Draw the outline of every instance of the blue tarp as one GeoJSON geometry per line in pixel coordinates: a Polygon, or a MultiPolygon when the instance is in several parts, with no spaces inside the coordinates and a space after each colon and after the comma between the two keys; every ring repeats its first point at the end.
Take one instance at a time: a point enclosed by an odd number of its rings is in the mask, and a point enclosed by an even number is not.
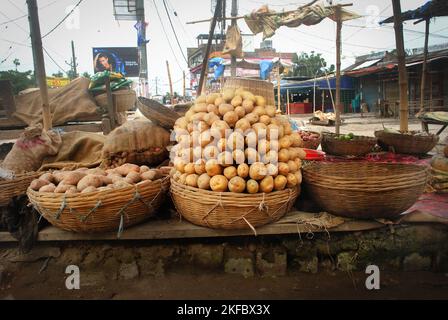
{"type": "MultiPolygon", "coordinates": [[[[307,89],[314,88],[314,82],[317,90],[326,90],[330,89],[335,90],[336,88],[336,77],[331,77],[333,78],[329,78],[330,88],[326,78],[320,78],[315,81],[312,79],[304,81],[289,83],[281,83],[281,92],[282,94],[286,93],[287,88],[290,92],[299,91],[302,89],[307,89]]],[[[353,78],[345,76],[341,76],[341,90],[354,90],[353,78]]]]}
{"type": "Polygon", "coordinates": [[[273,64],[272,60],[261,60],[260,63],[260,77],[262,80],[266,80],[268,77],[273,68],[273,64]]]}
{"type": "Polygon", "coordinates": [[[214,68],[214,78],[215,80],[222,76],[224,74],[225,68],[224,63],[223,65],[224,60],[223,59],[219,57],[216,57],[209,60],[209,68],[214,68]]]}

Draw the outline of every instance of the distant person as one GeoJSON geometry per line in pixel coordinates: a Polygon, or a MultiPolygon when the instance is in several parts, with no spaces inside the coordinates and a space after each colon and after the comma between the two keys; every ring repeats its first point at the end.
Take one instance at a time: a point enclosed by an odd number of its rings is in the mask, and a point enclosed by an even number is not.
{"type": "Polygon", "coordinates": [[[111,73],[114,69],[110,56],[104,53],[99,53],[95,58],[95,66],[96,72],[109,71],[111,71],[111,73]]]}
{"type": "Polygon", "coordinates": [[[368,105],[367,103],[363,101],[361,104],[360,108],[361,116],[362,117],[364,117],[364,113],[368,113],[369,112],[368,105]]]}

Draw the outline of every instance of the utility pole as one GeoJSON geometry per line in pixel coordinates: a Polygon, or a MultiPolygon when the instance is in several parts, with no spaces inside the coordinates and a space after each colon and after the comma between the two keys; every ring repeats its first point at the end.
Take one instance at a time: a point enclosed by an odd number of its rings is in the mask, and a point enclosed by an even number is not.
{"type": "Polygon", "coordinates": [[[158,95],[158,77],[155,78],[156,90],[156,95],[158,95]]]}
{"type": "Polygon", "coordinates": [[[27,0],[28,10],[29,14],[30,34],[32,44],[33,56],[35,59],[35,67],[36,65],[35,73],[38,80],[40,91],[42,103],[43,128],[45,131],[51,129],[52,126],[50,109],[48,95],[48,90],[46,80],[45,64],[42,46],[41,32],[39,23],[38,10],[36,0],[27,0]]]}
{"type": "Polygon", "coordinates": [[[170,90],[171,101],[171,105],[174,105],[174,97],[172,81],[171,76],[169,65],[169,63],[167,60],[166,63],[168,75],[170,90]]]}
{"type": "Polygon", "coordinates": [[[77,70],[77,65],[75,51],[74,42],[72,39],[71,43],[72,51],[72,63],[73,77],[76,78],[78,77],[77,70]]]}
{"type": "MultiPolygon", "coordinates": [[[[236,76],[236,69],[237,61],[235,56],[233,54],[231,57],[231,76],[234,77],[236,76]]],[[[237,17],[238,13],[238,4],[237,0],[232,0],[231,16],[233,17],[237,17]]],[[[232,19],[231,22],[231,26],[235,26],[237,25],[237,21],[236,19],[232,19]]]]}
{"type": "MultiPolygon", "coordinates": [[[[141,87],[143,87],[143,91],[146,95],[148,91],[147,88],[148,79],[147,62],[147,50],[146,43],[142,43],[139,47],[140,65],[140,71],[139,78],[141,87]]],[[[142,30],[142,34],[144,39],[146,39],[145,16],[144,4],[144,0],[136,0],[137,20],[143,25],[142,30]]]]}
{"type": "Polygon", "coordinates": [[[186,94],[186,78],[185,71],[183,71],[183,98],[185,98],[186,94]]]}
{"type": "Polygon", "coordinates": [[[340,90],[341,76],[341,34],[342,26],[341,11],[341,7],[337,6],[336,9],[337,26],[336,43],[336,104],[335,108],[336,124],[335,133],[340,135],[340,126],[341,122],[340,118],[341,108],[340,90]]]}

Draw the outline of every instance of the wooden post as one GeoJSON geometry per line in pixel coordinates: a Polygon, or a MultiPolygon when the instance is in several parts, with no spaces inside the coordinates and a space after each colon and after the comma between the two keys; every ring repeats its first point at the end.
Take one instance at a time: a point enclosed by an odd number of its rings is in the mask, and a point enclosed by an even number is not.
{"type": "Polygon", "coordinates": [[[278,104],[277,109],[278,112],[281,112],[281,93],[280,86],[281,88],[280,81],[281,83],[280,72],[280,61],[278,62],[277,71],[277,95],[278,99],[277,99],[278,104]]]}
{"type": "Polygon", "coordinates": [[[342,28],[341,9],[338,5],[336,8],[337,30],[336,39],[336,103],[335,110],[336,122],[335,133],[340,135],[340,123],[341,103],[340,94],[341,72],[341,32],[342,28]]]}
{"type": "MultiPolygon", "coordinates": [[[[237,65],[237,61],[236,57],[232,54],[231,57],[231,76],[234,77],[235,77],[237,73],[236,74],[237,65]]],[[[232,4],[231,15],[232,17],[236,17],[238,13],[237,2],[237,0],[232,0],[232,4]]],[[[236,19],[232,19],[231,22],[231,26],[236,26],[237,24],[237,23],[236,19]]]]}
{"type": "Polygon", "coordinates": [[[289,103],[290,105],[289,98],[289,89],[287,89],[287,109],[286,107],[287,111],[287,114],[289,117],[290,113],[290,108],[289,103]]]}
{"type": "Polygon", "coordinates": [[[394,24],[396,43],[397,54],[398,60],[399,78],[400,100],[400,131],[404,132],[408,132],[408,83],[406,66],[405,61],[405,54],[403,34],[403,29],[401,13],[401,7],[400,0],[392,0],[394,17],[394,24]]]}
{"type": "Polygon", "coordinates": [[[116,128],[117,123],[115,118],[116,112],[116,111],[114,107],[114,103],[113,98],[110,81],[110,77],[106,77],[105,82],[106,91],[107,97],[107,113],[109,118],[111,131],[112,130],[116,128]]]}
{"type": "Polygon", "coordinates": [[[170,88],[171,104],[172,105],[174,105],[174,99],[173,88],[171,76],[170,72],[169,63],[170,62],[166,61],[167,70],[169,83],[170,88]]]}
{"type": "Polygon", "coordinates": [[[428,18],[425,20],[426,24],[425,35],[424,54],[424,58],[422,68],[421,84],[420,97],[420,109],[419,113],[423,113],[425,108],[424,104],[425,92],[427,69],[428,46],[429,33],[430,23],[430,19],[428,18]]]}
{"type": "Polygon", "coordinates": [[[214,16],[212,20],[209,32],[209,35],[207,44],[206,51],[204,54],[201,73],[200,78],[198,89],[197,96],[200,96],[202,92],[206,74],[208,69],[208,60],[210,52],[212,40],[217,20],[218,17],[221,11],[222,5],[222,0],[217,0],[217,4],[216,4],[214,16]]]}
{"type": "Polygon", "coordinates": [[[186,78],[185,71],[183,71],[183,98],[187,97],[186,96],[186,78]]]}
{"type": "Polygon", "coordinates": [[[48,95],[48,90],[46,80],[45,64],[42,46],[41,32],[39,23],[38,10],[36,0],[27,0],[28,9],[29,13],[30,35],[32,44],[33,55],[35,59],[35,67],[36,65],[35,75],[38,81],[42,103],[43,127],[44,130],[48,130],[52,128],[52,122],[50,109],[48,95]]]}
{"type": "Polygon", "coordinates": [[[74,42],[72,39],[71,43],[72,53],[72,60],[73,66],[72,64],[73,73],[73,77],[74,79],[78,77],[77,70],[77,64],[75,52],[74,42]]]}

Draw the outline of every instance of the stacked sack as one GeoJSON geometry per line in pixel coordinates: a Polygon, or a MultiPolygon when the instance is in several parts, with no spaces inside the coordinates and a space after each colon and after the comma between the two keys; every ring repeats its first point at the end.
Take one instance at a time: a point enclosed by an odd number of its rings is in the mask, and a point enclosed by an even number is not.
{"type": "Polygon", "coordinates": [[[177,120],[174,127],[175,139],[177,143],[171,150],[171,157],[174,167],[171,173],[173,179],[179,183],[193,187],[220,192],[248,193],[253,194],[261,192],[266,193],[297,187],[302,182],[301,168],[305,153],[301,147],[302,140],[299,134],[293,132],[288,118],[276,114],[276,108],[266,104],[265,97],[257,96],[246,90],[240,89],[224,89],[222,93],[215,93],[198,97],[195,103],[185,115],[177,120]]]}
{"type": "Polygon", "coordinates": [[[431,163],[431,177],[430,184],[434,191],[440,193],[448,193],[448,146],[445,146],[443,154],[436,155],[432,158],[431,163]]]}

